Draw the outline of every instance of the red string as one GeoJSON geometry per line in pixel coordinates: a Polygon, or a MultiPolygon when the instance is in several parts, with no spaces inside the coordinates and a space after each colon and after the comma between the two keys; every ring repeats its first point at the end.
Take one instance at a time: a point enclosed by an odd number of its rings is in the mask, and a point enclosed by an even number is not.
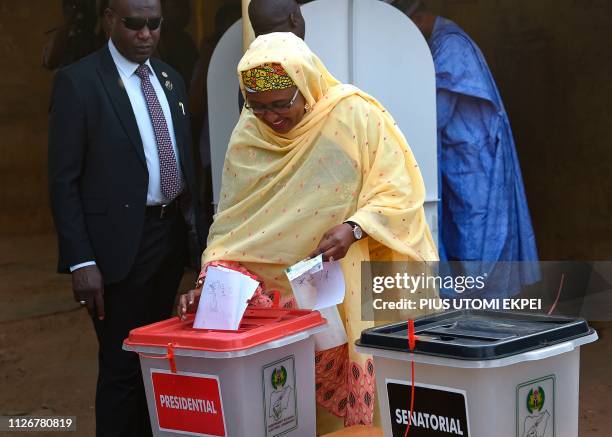
{"type": "Polygon", "coordinates": [[[168,343],[167,350],[167,358],[169,361],[171,373],[177,373],[177,371],[174,353],[172,343],[168,343]]]}
{"type": "Polygon", "coordinates": [[[559,300],[561,292],[563,287],[564,281],[564,274],[562,273],[559,287],[557,295],[555,300],[553,304],[547,313],[547,315],[551,315],[555,309],[559,300]]]}
{"type": "Polygon", "coordinates": [[[280,306],[280,292],[276,290],[272,291],[273,308],[279,308],[280,306]]]}
{"type": "MultiPolygon", "coordinates": [[[[412,415],[414,408],[415,384],[415,379],[414,360],[412,355],[411,358],[411,394],[409,416],[408,424],[405,432],[403,437],[407,437],[411,424],[412,419],[412,415]]],[[[418,337],[415,335],[415,331],[414,320],[408,320],[408,336],[409,348],[411,352],[414,350],[418,337]]]]}
{"type": "Polygon", "coordinates": [[[162,356],[155,356],[139,353],[140,357],[151,359],[160,359],[165,360],[166,358],[169,362],[171,373],[177,373],[175,358],[172,343],[168,343],[167,348],[167,354],[162,356]]]}

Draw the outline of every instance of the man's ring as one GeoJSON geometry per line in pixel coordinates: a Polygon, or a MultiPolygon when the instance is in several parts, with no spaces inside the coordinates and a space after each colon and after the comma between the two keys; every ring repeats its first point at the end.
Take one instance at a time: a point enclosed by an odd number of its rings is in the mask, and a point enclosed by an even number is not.
{"type": "Polygon", "coordinates": [[[334,262],[334,257],[332,256],[329,257],[329,262],[334,262]]]}
{"type": "Polygon", "coordinates": [[[85,306],[87,305],[87,301],[83,300],[79,301],[79,303],[81,306],[85,306]]]}

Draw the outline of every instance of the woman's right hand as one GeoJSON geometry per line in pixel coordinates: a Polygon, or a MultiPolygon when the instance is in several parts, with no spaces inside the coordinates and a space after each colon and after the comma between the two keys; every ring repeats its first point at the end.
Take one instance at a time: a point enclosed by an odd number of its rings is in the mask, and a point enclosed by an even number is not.
{"type": "Polygon", "coordinates": [[[177,314],[180,320],[185,320],[188,313],[193,313],[196,311],[199,301],[202,290],[201,288],[189,290],[187,293],[181,295],[177,307],[177,314]]]}

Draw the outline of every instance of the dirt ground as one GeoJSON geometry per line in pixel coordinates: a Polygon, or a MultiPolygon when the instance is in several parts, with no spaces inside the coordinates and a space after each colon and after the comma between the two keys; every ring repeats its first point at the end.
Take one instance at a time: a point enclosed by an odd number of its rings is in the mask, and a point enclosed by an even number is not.
{"type": "MultiPolygon", "coordinates": [[[[77,431],[69,435],[94,436],[94,396],[97,368],[96,358],[97,348],[95,334],[86,313],[72,300],[69,276],[55,274],[55,238],[51,235],[4,238],[0,241],[0,415],[59,415],[76,416],[77,431]]],[[[580,437],[609,436],[612,428],[612,416],[608,413],[612,402],[612,367],[609,362],[612,357],[612,332],[608,331],[602,340],[582,348],[581,354],[580,405],[580,437]]],[[[193,280],[192,273],[184,277],[183,290],[193,280]]],[[[37,436],[66,435],[63,433],[50,433],[36,432],[37,436]]],[[[26,433],[6,433],[1,435],[20,437],[26,433]]],[[[560,431],[559,437],[571,437],[560,431]]]]}

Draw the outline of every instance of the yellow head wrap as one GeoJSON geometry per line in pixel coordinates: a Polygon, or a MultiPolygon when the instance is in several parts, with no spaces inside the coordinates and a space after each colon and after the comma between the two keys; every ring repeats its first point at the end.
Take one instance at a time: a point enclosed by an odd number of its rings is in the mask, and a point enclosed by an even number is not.
{"type": "Polygon", "coordinates": [[[296,85],[280,63],[265,63],[264,64],[242,72],[242,79],[245,87],[248,92],[260,92],[272,90],[283,90],[296,85]]]}

